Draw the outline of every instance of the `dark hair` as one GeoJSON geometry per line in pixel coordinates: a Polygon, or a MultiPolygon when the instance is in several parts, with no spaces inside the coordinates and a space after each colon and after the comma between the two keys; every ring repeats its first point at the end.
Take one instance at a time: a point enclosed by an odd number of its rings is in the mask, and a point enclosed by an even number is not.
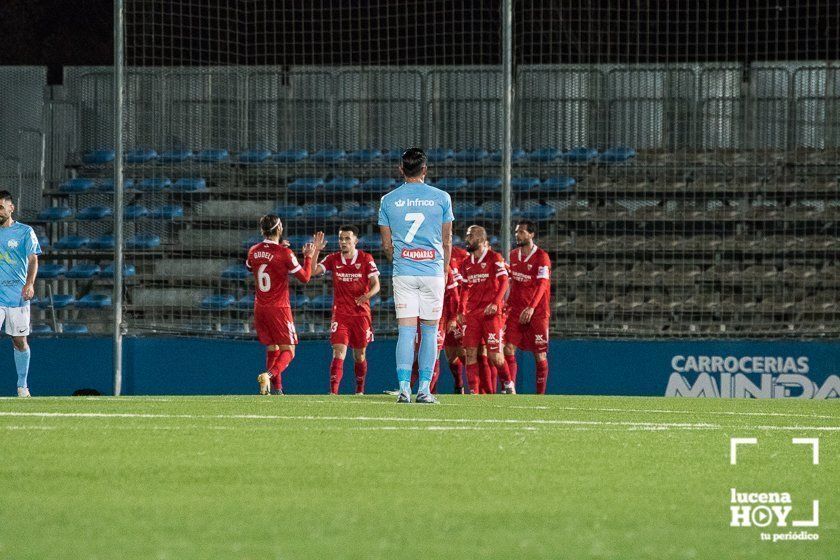
{"type": "Polygon", "coordinates": [[[358,227],[354,225],[341,225],[339,228],[339,232],[351,232],[357,237],[359,237],[360,232],[358,227]]]}
{"type": "Polygon", "coordinates": [[[401,159],[402,169],[403,172],[406,177],[417,177],[421,172],[423,167],[426,163],[427,159],[425,152],[419,148],[409,148],[403,152],[401,159]]]}
{"type": "Polygon", "coordinates": [[[2,190],[1,192],[0,190],[0,200],[6,200],[10,202],[14,203],[14,200],[11,193],[10,192],[6,190],[2,190]]]}
{"type": "Polygon", "coordinates": [[[523,226],[528,233],[532,234],[536,234],[536,225],[533,221],[527,220],[519,220],[516,225],[519,226],[523,226]]]}
{"type": "Polygon", "coordinates": [[[261,217],[259,224],[261,232],[266,237],[272,234],[277,228],[280,223],[280,219],[277,215],[273,214],[269,214],[261,217]]]}

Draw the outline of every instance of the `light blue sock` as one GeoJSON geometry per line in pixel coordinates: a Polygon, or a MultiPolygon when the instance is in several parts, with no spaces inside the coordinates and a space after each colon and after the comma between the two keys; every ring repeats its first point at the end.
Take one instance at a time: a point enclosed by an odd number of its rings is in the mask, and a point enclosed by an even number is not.
{"type": "Polygon", "coordinates": [[[17,386],[19,388],[24,388],[28,387],[27,381],[30,361],[31,352],[29,347],[24,351],[20,351],[15,348],[14,351],[14,359],[18,377],[17,386]]]}
{"type": "Polygon", "coordinates": [[[414,340],[416,333],[416,327],[408,326],[398,326],[398,339],[396,349],[396,356],[397,374],[400,392],[409,395],[411,394],[411,386],[410,382],[411,376],[411,371],[414,359],[414,340]]]}
{"type": "Polygon", "coordinates": [[[419,377],[419,383],[418,394],[430,394],[430,385],[433,374],[437,351],[437,326],[421,324],[421,340],[418,355],[419,377]]]}

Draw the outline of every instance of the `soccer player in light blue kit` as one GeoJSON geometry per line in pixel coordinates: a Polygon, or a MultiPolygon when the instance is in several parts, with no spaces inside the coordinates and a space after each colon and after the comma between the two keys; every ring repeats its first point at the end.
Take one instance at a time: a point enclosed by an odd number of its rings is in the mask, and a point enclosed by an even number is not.
{"type": "Polygon", "coordinates": [[[425,153],[420,148],[410,148],[403,153],[400,170],[406,181],[381,199],[378,223],[380,227],[383,251],[393,263],[393,288],[399,331],[396,354],[396,363],[399,386],[398,403],[409,403],[411,394],[410,378],[414,357],[414,345],[419,317],[421,337],[418,355],[419,385],[415,402],[429,404],[438,402],[431,393],[430,387],[437,351],[437,330],[443,307],[445,280],[448,273],[451,251],[453,214],[450,194],[424,183],[427,170],[425,153]]]}
{"type": "Polygon", "coordinates": [[[0,192],[0,323],[5,323],[5,332],[12,337],[14,349],[14,360],[17,372],[17,393],[19,397],[30,397],[27,380],[30,360],[30,350],[27,343],[27,337],[30,332],[30,301],[34,295],[34,284],[38,267],[38,256],[41,252],[37,236],[30,226],[14,221],[12,214],[15,209],[11,193],[5,190],[0,192]]]}

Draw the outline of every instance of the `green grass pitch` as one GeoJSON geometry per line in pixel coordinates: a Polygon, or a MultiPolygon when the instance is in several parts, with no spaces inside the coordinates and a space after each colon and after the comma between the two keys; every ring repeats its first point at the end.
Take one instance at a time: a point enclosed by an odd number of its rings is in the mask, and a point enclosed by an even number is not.
{"type": "Polygon", "coordinates": [[[171,397],[0,399],[0,558],[9,559],[372,558],[485,558],[826,559],[840,556],[840,402],[593,397],[443,396],[439,406],[396,405],[389,396],[171,397]],[[812,499],[819,500],[819,526],[806,529],[817,541],[762,541],[762,533],[783,534],[804,529],[730,527],[730,488],[743,492],[789,492],[794,508],[788,519],[810,519],[812,499]],[[758,444],[739,446],[737,465],[730,465],[730,437],[756,437],[758,444]],[[812,446],[791,444],[794,438],[819,438],[819,465],[812,465],[812,446]]]}

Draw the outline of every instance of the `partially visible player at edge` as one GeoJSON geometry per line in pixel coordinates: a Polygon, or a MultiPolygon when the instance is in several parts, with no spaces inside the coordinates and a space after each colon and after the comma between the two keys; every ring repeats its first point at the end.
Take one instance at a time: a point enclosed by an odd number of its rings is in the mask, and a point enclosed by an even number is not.
{"type": "Polygon", "coordinates": [[[304,263],[300,264],[293,251],[281,243],[283,228],[281,220],[277,215],[269,214],[260,219],[259,226],[264,239],[249,249],[245,265],[253,273],[256,284],[254,306],[254,325],[260,342],[266,346],[266,371],[257,377],[260,393],[282,395],[282,374],[293,359],[298,339],[289,300],[289,275],[294,275],[300,282],[307,283],[310,278],[311,262],[318,259],[319,238],[316,233],[315,243],[308,243],[303,247],[304,263]]]}
{"type": "Polygon", "coordinates": [[[444,313],[441,320],[444,332],[444,351],[454,382],[454,394],[464,394],[463,377],[464,379],[465,356],[463,344],[463,325],[458,325],[457,316],[461,308],[460,300],[463,289],[464,280],[460,273],[461,264],[469,255],[467,251],[457,246],[453,246],[450,262],[450,273],[448,277],[444,300],[444,313]]]}
{"type": "Polygon", "coordinates": [[[464,312],[459,315],[458,322],[464,326],[463,344],[465,348],[468,380],[473,393],[494,393],[495,389],[492,377],[492,368],[486,368],[483,377],[479,378],[478,350],[482,343],[486,346],[489,361],[496,367],[503,384],[503,393],[515,393],[508,367],[502,354],[503,336],[503,300],[507,290],[509,281],[507,268],[504,258],[489,247],[486,231],[483,227],[472,225],[467,230],[465,238],[470,255],[461,265],[461,274],[466,282],[464,312]]]}
{"type": "Polygon", "coordinates": [[[5,323],[5,333],[12,337],[14,358],[17,375],[17,397],[31,397],[28,385],[28,374],[31,355],[27,340],[30,330],[30,301],[34,296],[34,284],[38,267],[38,256],[41,252],[37,236],[30,226],[15,221],[12,217],[15,207],[11,193],[3,189],[0,193],[0,323],[5,323]]]}
{"type": "Polygon", "coordinates": [[[380,227],[382,247],[388,259],[393,261],[393,289],[399,332],[396,353],[396,366],[399,385],[398,403],[410,403],[411,387],[411,372],[414,355],[414,341],[419,317],[421,333],[420,347],[418,352],[419,384],[415,403],[437,403],[430,388],[437,351],[437,338],[438,324],[442,314],[445,283],[450,264],[453,215],[450,194],[424,183],[427,169],[425,152],[418,148],[410,148],[403,153],[400,168],[405,180],[403,184],[381,198],[378,223],[380,227]]]}
{"type": "MultiPolygon", "coordinates": [[[[332,273],[333,293],[333,303],[330,334],[333,356],[330,368],[330,394],[338,394],[343,372],[344,362],[348,346],[353,347],[354,369],[356,383],[355,394],[363,395],[367,371],[366,352],[367,345],[373,341],[372,319],[369,300],[380,291],[379,272],[371,254],[356,249],[359,231],[357,227],[352,225],[342,225],[339,229],[339,252],[329,254],[319,263],[313,259],[311,266],[312,277],[320,276],[328,271],[332,273]]],[[[320,231],[317,250],[323,250],[327,244],[320,231]]]]}
{"type": "Polygon", "coordinates": [[[513,382],[516,378],[517,366],[515,355],[517,348],[533,353],[536,366],[536,386],[538,394],[545,394],[548,372],[547,352],[549,335],[551,262],[548,254],[534,243],[536,227],[532,221],[518,221],[515,231],[516,247],[510,252],[509,261],[511,280],[507,303],[508,313],[505,333],[506,343],[504,349],[505,357],[513,382]]]}

